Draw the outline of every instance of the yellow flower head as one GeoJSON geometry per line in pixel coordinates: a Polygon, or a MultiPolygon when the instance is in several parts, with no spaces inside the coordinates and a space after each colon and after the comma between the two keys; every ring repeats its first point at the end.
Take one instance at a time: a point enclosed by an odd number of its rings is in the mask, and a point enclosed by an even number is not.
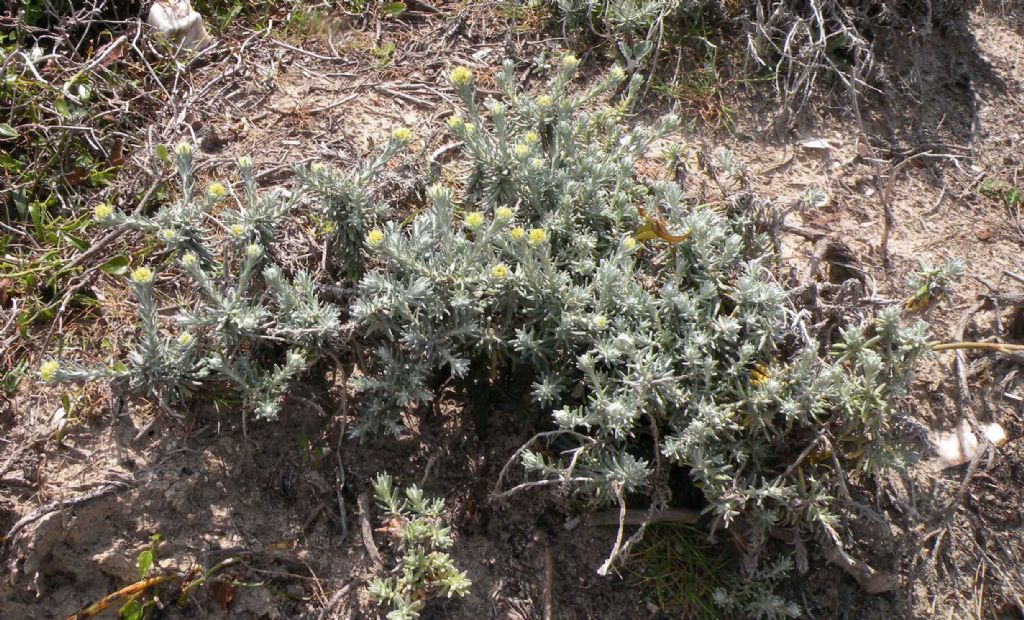
{"type": "Polygon", "coordinates": [[[536,102],[539,106],[543,107],[547,107],[551,105],[552,101],[551,97],[547,95],[541,95],[537,97],[536,102]]]}
{"type": "Polygon", "coordinates": [[[543,165],[543,159],[539,157],[534,157],[529,162],[531,167],[540,169],[543,165]]]}
{"type": "Polygon", "coordinates": [[[637,240],[632,236],[628,236],[623,239],[623,245],[627,251],[631,251],[635,248],[637,244],[637,240]]]}
{"type": "Polygon", "coordinates": [[[449,116],[446,122],[449,128],[453,130],[456,130],[460,128],[465,124],[464,120],[459,114],[454,114],[449,116]]]}
{"type": "Polygon", "coordinates": [[[521,239],[525,236],[526,232],[522,227],[516,226],[509,230],[509,235],[512,239],[517,240],[521,239]]]}
{"type": "Polygon", "coordinates": [[[254,258],[258,257],[263,253],[263,248],[258,244],[247,244],[246,251],[247,256],[254,258]]]}
{"type": "Polygon", "coordinates": [[[602,315],[598,315],[593,318],[593,324],[595,328],[602,331],[608,327],[609,322],[607,318],[602,315]]]}
{"type": "Polygon", "coordinates": [[[181,261],[183,265],[187,267],[191,267],[195,266],[198,262],[198,258],[195,254],[191,252],[187,252],[182,256],[181,261]]]}
{"type": "Polygon", "coordinates": [[[625,73],[624,69],[620,66],[617,65],[611,69],[610,74],[611,78],[617,81],[620,81],[625,78],[625,73]]]}
{"type": "Polygon", "coordinates": [[[238,238],[242,237],[245,233],[244,227],[240,224],[234,224],[229,227],[229,234],[233,237],[238,238]]]}
{"type": "Polygon", "coordinates": [[[222,198],[225,195],[227,191],[225,186],[221,183],[217,182],[213,182],[209,184],[207,189],[208,193],[214,200],[222,198]]]}
{"type": "Polygon", "coordinates": [[[41,364],[39,368],[39,376],[44,382],[48,382],[52,381],[60,370],[59,361],[51,360],[41,364]]]}
{"type": "Polygon", "coordinates": [[[164,241],[169,242],[173,242],[176,237],[176,232],[172,229],[167,228],[160,231],[160,236],[164,241]]]}
{"type": "Polygon", "coordinates": [[[500,263],[492,266],[490,273],[493,278],[498,279],[502,279],[507,278],[510,272],[508,268],[504,263],[500,263]]]}
{"type": "Polygon", "coordinates": [[[526,143],[531,145],[536,144],[539,140],[539,136],[535,131],[530,131],[525,134],[524,139],[526,143]]]}
{"type": "Polygon", "coordinates": [[[409,128],[405,127],[400,127],[393,130],[392,135],[394,139],[400,142],[405,143],[411,142],[413,138],[413,133],[409,128]]]}
{"type": "Polygon", "coordinates": [[[543,243],[549,238],[546,230],[538,228],[534,228],[529,231],[528,240],[529,244],[533,246],[537,246],[543,243]]]}
{"type": "Polygon", "coordinates": [[[193,150],[191,145],[183,140],[177,144],[174,148],[175,154],[181,157],[191,155],[193,150]]]}
{"type": "Polygon", "coordinates": [[[152,282],[154,275],[152,271],[147,267],[139,267],[134,270],[131,275],[131,279],[138,284],[148,284],[152,282]]]}
{"type": "Polygon", "coordinates": [[[476,129],[475,125],[471,123],[466,123],[464,126],[464,130],[467,135],[471,135],[475,133],[476,129]]]}
{"type": "Polygon", "coordinates": [[[177,337],[177,341],[180,346],[187,346],[194,340],[191,334],[187,332],[183,332],[177,337]]]}
{"type": "Polygon", "coordinates": [[[522,143],[517,143],[513,148],[515,155],[519,157],[525,157],[529,152],[529,148],[526,144],[522,143]]]}
{"type": "Polygon", "coordinates": [[[367,244],[373,247],[380,245],[384,239],[384,235],[382,231],[378,229],[373,229],[368,233],[367,238],[367,244]]]}
{"type": "Polygon", "coordinates": [[[310,169],[312,172],[318,174],[324,172],[326,166],[321,162],[315,162],[311,165],[310,169]]]}
{"type": "Polygon", "coordinates": [[[471,229],[477,229],[484,223],[484,219],[483,215],[479,212],[471,212],[466,215],[464,221],[466,226],[471,229]]]}
{"type": "Polygon", "coordinates": [[[251,168],[253,164],[253,160],[247,156],[243,156],[238,158],[237,162],[238,166],[242,169],[247,169],[251,168]]]}
{"type": "Polygon", "coordinates": [[[512,218],[514,214],[512,209],[506,206],[503,206],[498,208],[495,212],[496,219],[504,221],[512,218]]]}
{"type": "Polygon", "coordinates": [[[472,71],[468,68],[464,66],[459,66],[452,70],[450,74],[450,79],[452,83],[459,87],[467,86],[472,81],[473,77],[472,71]]]}
{"type": "Polygon", "coordinates": [[[570,53],[563,57],[562,62],[563,66],[569,69],[574,69],[578,66],[579,62],[578,58],[574,54],[570,53]]]}
{"type": "Polygon", "coordinates": [[[113,215],[113,208],[105,203],[100,203],[95,206],[93,210],[93,215],[95,220],[100,221],[104,220],[108,218],[113,215]]]}

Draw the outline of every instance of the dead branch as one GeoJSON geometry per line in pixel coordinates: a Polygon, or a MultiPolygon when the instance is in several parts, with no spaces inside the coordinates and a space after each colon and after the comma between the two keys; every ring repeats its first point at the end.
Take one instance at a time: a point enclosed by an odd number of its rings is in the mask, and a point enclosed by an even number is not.
{"type": "Polygon", "coordinates": [[[3,557],[5,555],[18,533],[29,524],[52,512],[80,505],[87,502],[132,487],[134,482],[112,482],[85,494],[71,498],[54,501],[35,509],[17,521],[3,538],[3,557]]]}
{"type": "Polygon", "coordinates": [[[370,520],[370,498],[369,494],[364,492],[358,496],[357,502],[360,512],[361,531],[364,545],[369,555],[377,570],[383,570],[384,566],[382,559],[373,538],[373,529],[370,520]]]}

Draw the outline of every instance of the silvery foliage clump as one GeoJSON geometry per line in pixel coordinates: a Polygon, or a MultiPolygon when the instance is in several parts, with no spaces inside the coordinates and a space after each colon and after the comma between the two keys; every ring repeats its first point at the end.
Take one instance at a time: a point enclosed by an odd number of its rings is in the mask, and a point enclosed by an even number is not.
{"type": "Polygon", "coordinates": [[[422,490],[414,485],[405,489],[404,494],[394,487],[391,475],[379,474],[373,482],[374,493],[377,504],[385,513],[384,526],[390,545],[400,557],[399,564],[391,571],[394,575],[384,578],[372,578],[368,584],[368,594],[378,604],[390,606],[391,610],[387,615],[388,620],[409,620],[419,617],[428,596],[464,597],[469,591],[471,584],[464,571],[458,570],[445,550],[451,548],[454,542],[448,528],[443,525],[444,499],[427,499],[422,490]]]}
{"type": "MultiPolygon", "coordinates": [[[[603,109],[592,114],[576,115],[574,110],[616,86],[623,78],[618,71],[583,95],[570,96],[566,89],[576,64],[574,57],[551,83],[546,93],[534,99],[516,93],[510,65],[497,78],[510,104],[490,100],[486,103],[495,127],[494,133],[483,124],[482,111],[475,103],[471,78],[458,75],[457,90],[467,104],[467,118],[453,114],[447,124],[462,140],[473,165],[467,187],[471,202],[457,214],[451,190],[437,185],[428,190],[428,209],[414,217],[406,230],[393,223],[367,233],[366,248],[383,266],[364,275],[351,313],[362,325],[367,337],[381,336],[384,343],[375,353],[377,372],[354,378],[353,385],[362,395],[364,415],[353,431],[358,435],[382,430],[398,434],[400,407],[432,399],[426,380],[439,368],[448,368],[457,378],[466,376],[474,357],[492,357],[506,364],[510,355],[550,376],[548,385],[537,388],[556,397],[558,376],[552,373],[540,343],[531,343],[531,333],[552,331],[544,306],[560,303],[553,295],[572,280],[568,269],[595,269],[591,255],[621,246],[624,239],[605,236],[607,228],[627,230],[639,223],[630,195],[645,191],[631,180],[632,166],[649,143],[675,126],[675,118],[652,130],[624,131],[615,124],[616,111],[603,109]],[[534,298],[539,314],[524,322],[510,320],[525,296],[534,298]],[[558,265],[552,263],[551,244],[557,241],[572,243],[558,265]],[[601,195],[609,198],[598,211],[580,212],[578,203],[597,201],[601,195]],[[593,137],[593,148],[581,148],[593,137]]],[[[575,339],[569,330],[557,335],[566,342],[575,339]]],[[[621,249],[624,261],[631,250],[621,249]]],[[[588,291],[573,291],[582,298],[588,291]]]]}
{"type": "Polygon", "coordinates": [[[196,187],[193,166],[193,150],[189,144],[181,143],[169,154],[178,174],[180,193],[174,201],[150,216],[133,216],[109,209],[104,213],[97,210],[96,219],[100,225],[132,228],[155,235],[164,248],[179,258],[187,253],[192,253],[207,267],[214,261],[208,241],[210,234],[204,223],[209,220],[209,212],[216,205],[226,200],[234,203],[234,208],[227,209],[218,223],[236,245],[255,243],[268,248],[272,246],[278,223],[298,204],[301,194],[278,188],[262,193],[257,192],[251,158],[241,157],[238,162],[244,192],[241,197],[228,193],[228,189],[219,182],[210,183],[203,191],[196,187]]]}
{"type": "Polygon", "coordinates": [[[372,180],[386,164],[412,140],[411,132],[406,129],[397,129],[393,133],[382,152],[358,171],[339,171],[319,162],[298,171],[303,186],[314,195],[313,208],[330,236],[329,245],[342,272],[348,277],[357,278],[362,268],[361,248],[368,228],[387,213],[387,205],[374,200],[368,189],[372,180]]]}
{"type": "Polygon", "coordinates": [[[704,0],[557,0],[557,8],[569,28],[587,27],[590,31],[619,38],[628,37],[632,35],[647,35],[650,29],[660,21],[687,12],[694,12],[708,3],[704,0]]]}
{"type": "Polygon", "coordinates": [[[518,91],[510,64],[496,78],[503,97],[477,106],[471,72],[458,68],[451,76],[466,110],[448,120],[471,165],[460,204],[449,188],[434,186],[428,192],[428,206],[405,226],[392,223],[367,233],[366,248],[377,266],[362,277],[352,312],[366,339],[377,344],[365,374],[350,379],[360,398],[362,413],[353,433],[400,432],[402,411],[434,398],[429,385],[439,376],[532,377],[532,401],[551,412],[559,441],[522,452],[522,466],[541,484],[560,483],[594,506],[624,501],[627,494],[642,493],[666,502],[665,469],[672,465],[687,469],[721,528],[742,519],[755,557],[772,527],[789,527],[842,544],[834,496],[846,469],[871,473],[901,461],[892,438],[898,427],[896,401],[906,393],[914,361],[928,350],[924,326],[902,327],[896,308],[846,330],[832,362],[820,358],[786,293],[771,277],[772,245],[742,214],[723,215],[688,203],[675,183],[638,181],[633,169],[655,140],[669,135],[679,122],[670,117],[650,128],[622,127],[623,106],[604,107],[598,99],[624,79],[617,69],[591,89],[575,95],[568,86],[578,61],[570,55],[544,92],[534,97],[518,91]],[[654,235],[638,207],[659,218],[675,239],[671,244],[654,235]]]}
{"type": "Polygon", "coordinates": [[[797,604],[787,601],[775,593],[781,583],[793,569],[792,559],[786,556],[780,556],[774,561],[759,567],[754,574],[745,576],[732,582],[729,588],[717,588],[713,593],[714,604],[734,618],[748,618],[752,620],[782,620],[801,617],[801,609],[797,604]]]}
{"type": "Polygon", "coordinates": [[[221,183],[212,183],[203,195],[197,195],[192,178],[192,148],[184,143],[174,149],[174,160],[182,185],[179,199],[150,217],[130,216],[104,206],[95,210],[98,221],[154,232],[166,251],[168,268],[177,267],[189,283],[178,280],[176,289],[188,287],[188,294],[178,296],[176,314],[168,321],[162,321],[154,295],[155,274],[147,266],[136,269],[130,276],[138,307],[141,337],[128,362],[111,369],[89,370],[79,368],[52,373],[51,380],[88,380],[103,376],[128,378],[130,388],[170,403],[208,387],[216,390],[226,383],[240,394],[245,409],[264,419],[277,418],[283,397],[292,380],[310,366],[340,331],[339,309],[318,299],[312,278],[302,270],[290,278],[272,257],[271,249],[281,219],[297,203],[297,197],[277,189],[261,196],[257,191],[249,158],[238,161],[245,195],[239,200],[221,183]],[[212,207],[228,200],[235,205],[224,205],[215,216],[212,207]]]}

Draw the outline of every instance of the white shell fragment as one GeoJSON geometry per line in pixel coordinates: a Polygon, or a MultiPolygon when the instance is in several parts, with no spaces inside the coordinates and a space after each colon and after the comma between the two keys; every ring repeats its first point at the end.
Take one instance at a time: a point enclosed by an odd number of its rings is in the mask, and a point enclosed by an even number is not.
{"type": "MultiPolygon", "coordinates": [[[[954,431],[939,433],[935,439],[937,458],[937,465],[940,469],[944,469],[958,466],[970,461],[977,456],[980,447],[978,437],[973,433],[967,420],[962,419],[957,426],[954,431]]],[[[980,425],[982,433],[987,440],[997,447],[1005,445],[1008,439],[1006,432],[999,423],[990,423],[980,425]]]]}
{"type": "Polygon", "coordinates": [[[190,0],[155,0],[151,8],[146,22],[175,44],[191,50],[199,50],[205,47],[212,41],[206,30],[202,16],[191,8],[190,0]]]}
{"type": "Polygon", "coordinates": [[[800,142],[800,144],[803,148],[811,150],[828,150],[832,148],[832,146],[826,139],[815,138],[817,139],[807,139],[800,142]]]}

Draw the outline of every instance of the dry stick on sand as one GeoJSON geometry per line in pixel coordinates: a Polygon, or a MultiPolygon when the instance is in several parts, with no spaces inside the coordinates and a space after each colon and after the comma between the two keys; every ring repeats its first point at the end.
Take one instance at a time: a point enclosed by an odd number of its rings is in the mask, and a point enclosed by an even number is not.
{"type": "Polygon", "coordinates": [[[334,594],[323,608],[318,616],[318,620],[325,620],[329,615],[337,604],[350,592],[356,587],[361,586],[365,580],[361,578],[357,578],[345,585],[334,594]]]}
{"type": "Polygon", "coordinates": [[[3,557],[19,532],[27,525],[54,511],[79,505],[88,501],[102,497],[117,491],[123,490],[131,487],[133,483],[125,482],[115,482],[103,486],[91,492],[68,499],[56,500],[37,508],[18,520],[3,539],[0,557],[3,557]]]}
{"type": "Polygon", "coordinates": [[[67,618],[66,620],[82,620],[95,617],[102,613],[110,607],[121,601],[134,599],[155,586],[176,580],[183,586],[176,602],[179,607],[183,606],[190,592],[204,584],[213,576],[228,567],[243,562],[242,557],[234,556],[221,561],[204,572],[199,578],[191,579],[200,569],[193,569],[185,573],[171,572],[149,578],[145,578],[106,596],[67,618]]]}
{"type": "Polygon", "coordinates": [[[543,603],[543,620],[553,620],[553,556],[550,541],[545,542],[545,559],[544,580],[543,603]]]}
{"type": "Polygon", "coordinates": [[[377,570],[382,570],[384,566],[382,559],[373,539],[373,531],[370,519],[370,498],[369,494],[364,492],[358,496],[358,505],[360,513],[360,518],[363,543],[377,570]]]}
{"type": "Polygon", "coordinates": [[[619,506],[619,511],[618,526],[615,544],[611,553],[608,558],[597,571],[597,575],[606,576],[612,564],[619,554],[623,541],[624,531],[626,526],[625,521],[627,510],[623,493],[624,493],[622,485],[617,482],[612,482],[613,486],[619,506]]]}
{"type": "Polygon", "coordinates": [[[68,616],[66,620],[82,620],[95,617],[113,605],[121,601],[136,598],[152,587],[174,580],[179,580],[183,577],[175,572],[141,580],[106,596],[77,613],[68,616]]]}
{"type": "MultiPolygon", "coordinates": [[[[832,546],[823,551],[827,560],[841,569],[853,578],[866,592],[874,594],[892,590],[898,586],[898,579],[895,575],[878,571],[866,563],[854,558],[839,546],[832,546]]],[[[619,511],[612,510],[596,513],[586,519],[585,525],[618,525],[621,533],[622,526],[664,523],[673,523],[698,524],[700,514],[695,511],[677,508],[664,510],[649,516],[646,511],[635,510],[619,511]]],[[[774,537],[791,542],[791,537],[780,530],[771,532],[774,537]]]]}
{"type": "Polygon", "coordinates": [[[892,192],[897,177],[906,165],[919,158],[927,158],[950,159],[956,157],[952,154],[946,153],[936,153],[925,151],[908,156],[894,165],[890,164],[886,182],[880,194],[880,200],[883,206],[884,214],[880,251],[884,267],[889,265],[888,246],[891,230],[895,223],[895,217],[892,205],[892,192]]]}
{"type": "Polygon", "coordinates": [[[972,317],[989,303],[989,299],[984,299],[968,309],[957,323],[955,335],[957,342],[938,344],[931,346],[934,351],[955,350],[955,368],[957,377],[958,409],[962,417],[966,418],[973,434],[983,440],[980,448],[974,455],[962,480],[956,495],[939,510],[942,524],[923,538],[922,543],[935,536],[929,561],[934,564],[943,541],[950,530],[951,521],[966,495],[970,482],[976,473],[982,458],[989,450],[991,444],[981,429],[971,407],[972,400],[969,388],[966,359],[964,353],[966,349],[986,350],[1006,354],[1012,354],[1024,350],[1024,346],[982,342],[967,342],[963,341],[967,325],[972,317]]]}

